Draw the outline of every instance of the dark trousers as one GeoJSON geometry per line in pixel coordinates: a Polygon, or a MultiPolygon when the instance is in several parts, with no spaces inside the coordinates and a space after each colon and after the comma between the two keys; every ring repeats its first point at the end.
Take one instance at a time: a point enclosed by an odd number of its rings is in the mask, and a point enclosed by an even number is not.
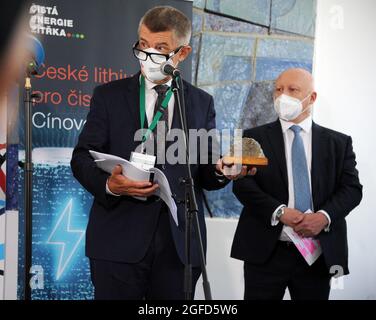
{"type": "MultiPolygon", "coordinates": [[[[151,300],[184,300],[184,266],[177,254],[171,232],[168,213],[165,209],[160,212],[159,222],[150,246],[144,258],[139,263],[123,263],[90,259],[91,275],[95,291],[95,299],[100,300],[140,300],[144,299],[151,300]]],[[[200,268],[193,268],[192,284],[193,292],[201,272],[200,268]]]]}
{"type": "Polygon", "coordinates": [[[279,242],[271,258],[263,265],[255,265],[245,262],[244,265],[245,291],[244,296],[245,300],[282,300],[285,293],[286,288],[288,288],[292,300],[328,300],[330,291],[330,276],[322,254],[310,267],[306,262],[293,243],[279,242]]]}

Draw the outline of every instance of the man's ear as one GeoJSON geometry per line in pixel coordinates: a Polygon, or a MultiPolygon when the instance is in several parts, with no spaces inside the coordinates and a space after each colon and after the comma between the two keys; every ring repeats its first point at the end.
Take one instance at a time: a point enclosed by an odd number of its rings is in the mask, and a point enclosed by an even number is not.
{"type": "Polygon", "coordinates": [[[316,101],[317,97],[317,92],[314,91],[311,95],[310,100],[310,104],[312,104],[316,101]]]}
{"type": "Polygon", "coordinates": [[[180,51],[178,57],[178,61],[181,62],[183,61],[188,57],[192,50],[192,47],[188,45],[180,49],[180,51]]]}

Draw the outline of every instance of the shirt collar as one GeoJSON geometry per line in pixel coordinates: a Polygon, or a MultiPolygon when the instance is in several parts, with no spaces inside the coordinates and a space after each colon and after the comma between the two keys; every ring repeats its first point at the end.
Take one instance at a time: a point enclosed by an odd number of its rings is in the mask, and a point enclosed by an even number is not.
{"type": "Polygon", "coordinates": [[[286,133],[287,130],[294,125],[299,125],[305,133],[309,133],[311,131],[312,127],[312,115],[311,115],[305,119],[301,122],[297,124],[294,123],[290,121],[287,121],[280,119],[280,121],[283,133],[286,133]]]}

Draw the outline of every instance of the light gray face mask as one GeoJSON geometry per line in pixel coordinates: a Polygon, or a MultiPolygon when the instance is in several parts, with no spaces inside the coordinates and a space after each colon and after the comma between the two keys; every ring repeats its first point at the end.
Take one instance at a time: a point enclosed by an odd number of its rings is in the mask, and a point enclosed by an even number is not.
{"type": "MultiPolygon", "coordinates": [[[[146,61],[140,61],[140,63],[142,70],[144,74],[147,79],[153,82],[162,80],[166,78],[166,75],[162,73],[161,68],[161,64],[158,64],[152,61],[150,57],[147,57],[146,61]]],[[[162,54],[161,52],[153,48],[149,48],[145,50],[143,50],[149,53],[157,53],[162,54]]],[[[173,65],[174,65],[171,58],[167,61],[173,65]]]]}
{"type": "Polygon", "coordinates": [[[281,94],[279,97],[274,100],[274,107],[280,119],[287,121],[291,121],[295,119],[308,109],[311,105],[304,110],[303,109],[303,104],[302,104],[305,100],[311,96],[311,92],[309,95],[302,100],[289,96],[285,94],[281,94]]]}

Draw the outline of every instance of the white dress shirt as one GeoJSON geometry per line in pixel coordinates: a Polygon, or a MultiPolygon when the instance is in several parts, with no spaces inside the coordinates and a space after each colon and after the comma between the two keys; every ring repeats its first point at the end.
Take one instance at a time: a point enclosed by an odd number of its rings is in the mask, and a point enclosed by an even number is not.
{"type": "MultiPolygon", "coordinates": [[[[290,128],[296,123],[280,120],[281,125],[283,134],[285,149],[285,155],[287,168],[288,180],[288,190],[289,198],[287,206],[289,208],[294,208],[295,204],[294,184],[293,180],[292,163],[292,145],[294,138],[294,132],[290,128]]],[[[300,135],[303,141],[303,142],[307,164],[310,187],[311,189],[311,175],[312,153],[312,117],[310,116],[297,125],[301,127],[300,135]]],[[[272,216],[271,223],[274,226],[280,222],[276,218],[276,214],[278,210],[282,207],[286,207],[285,204],[278,207],[275,211],[272,216]]],[[[291,241],[285,232],[285,228],[291,228],[287,226],[284,226],[279,240],[286,241],[291,241]]],[[[318,210],[326,216],[329,222],[324,231],[329,231],[330,221],[331,223],[330,217],[326,211],[322,210],[318,210]]],[[[313,204],[312,202],[311,206],[313,213],[314,211],[313,204]]],[[[312,188],[311,193],[312,195],[312,188]]]]}
{"type": "MultiPolygon", "coordinates": [[[[154,110],[158,95],[156,91],[157,90],[152,89],[156,86],[156,84],[145,78],[145,107],[147,122],[148,120],[148,125],[150,126],[154,116],[154,110]]],[[[172,124],[174,109],[174,95],[172,94],[168,104],[168,128],[170,129],[172,124]]],[[[170,87],[172,83],[172,80],[170,80],[164,84],[170,87]]]]}

